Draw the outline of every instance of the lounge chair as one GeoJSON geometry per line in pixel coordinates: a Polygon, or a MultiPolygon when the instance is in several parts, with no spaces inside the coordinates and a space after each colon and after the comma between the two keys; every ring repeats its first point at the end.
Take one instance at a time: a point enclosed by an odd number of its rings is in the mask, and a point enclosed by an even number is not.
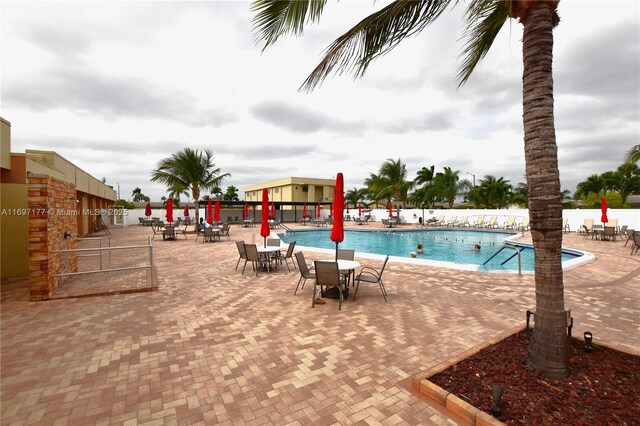
{"type": "Polygon", "coordinates": [[[315,279],[315,273],[312,272],[313,267],[310,269],[306,263],[303,252],[296,252],[295,256],[301,276],[298,282],[295,290],[294,295],[296,294],[301,282],[302,282],[302,290],[307,279],[315,279]]]}
{"type": "Polygon", "coordinates": [[[609,226],[614,228],[617,232],[618,228],[618,219],[616,218],[612,218],[614,219],[609,219],[609,220],[605,225],[605,226],[609,226]]]}
{"type": "Polygon", "coordinates": [[[468,220],[468,216],[463,216],[459,222],[457,222],[456,226],[461,227],[469,227],[471,226],[468,220]]]}
{"type": "Polygon", "coordinates": [[[571,232],[570,227],[568,223],[569,218],[563,218],[562,225],[562,229],[564,233],[568,233],[571,232]]]}
{"type": "Polygon", "coordinates": [[[519,231],[526,231],[530,229],[529,221],[529,217],[524,217],[521,223],[517,225],[515,229],[519,231]]]}
{"type": "Polygon", "coordinates": [[[447,221],[445,225],[448,226],[455,226],[455,225],[457,222],[457,215],[452,215],[448,221],[447,221]]]}
{"type": "Polygon", "coordinates": [[[360,283],[362,281],[374,284],[378,284],[381,291],[383,295],[385,302],[387,302],[387,293],[382,280],[382,276],[389,258],[388,254],[385,259],[381,269],[379,271],[372,267],[364,266],[360,272],[355,278],[356,286],[353,300],[355,300],[359,289],[360,283]]]}
{"type": "Polygon", "coordinates": [[[487,222],[482,225],[485,228],[496,228],[498,227],[497,220],[497,216],[491,216],[487,222]]]}
{"type": "Polygon", "coordinates": [[[509,216],[506,221],[502,226],[503,229],[514,229],[515,225],[515,216],[509,216]]]}
{"type": "Polygon", "coordinates": [[[485,216],[478,216],[477,220],[476,221],[473,225],[473,227],[477,227],[479,228],[483,226],[485,222],[485,216]]]}

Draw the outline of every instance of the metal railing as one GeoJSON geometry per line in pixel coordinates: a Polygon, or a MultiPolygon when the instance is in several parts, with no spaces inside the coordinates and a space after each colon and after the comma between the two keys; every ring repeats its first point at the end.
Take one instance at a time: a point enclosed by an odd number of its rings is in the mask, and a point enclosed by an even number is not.
{"type": "Polygon", "coordinates": [[[107,247],[75,249],[53,250],[50,253],[86,253],[100,251],[100,254],[89,254],[77,255],[80,256],[100,256],[100,269],[96,270],[76,272],[66,272],[50,275],[53,277],[57,277],[81,275],[104,272],[111,272],[144,269],[150,269],[152,272],[153,260],[153,253],[151,237],[148,237],[148,243],[145,245],[133,245],[131,246],[107,247]],[[132,266],[113,268],[103,269],[102,256],[102,252],[106,251],[110,254],[111,251],[135,249],[139,249],[142,248],[148,248],[148,258],[149,264],[145,265],[132,266]]]}
{"type": "Polygon", "coordinates": [[[509,248],[513,249],[517,252],[511,256],[501,263],[501,265],[503,265],[517,255],[518,257],[518,274],[522,276],[521,267],[521,251],[518,247],[511,245],[504,245],[504,246],[499,249],[499,250],[486,260],[483,264],[483,266],[487,264],[500,253],[505,249],[509,248]]]}

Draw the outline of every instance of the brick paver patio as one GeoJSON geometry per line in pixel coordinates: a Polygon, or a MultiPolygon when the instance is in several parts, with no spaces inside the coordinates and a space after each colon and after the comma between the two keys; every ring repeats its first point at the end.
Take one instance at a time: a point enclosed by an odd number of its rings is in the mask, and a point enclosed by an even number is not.
{"type": "MultiPolygon", "coordinates": [[[[282,268],[272,274],[234,271],[238,256],[234,239],[261,241],[258,228],[231,227],[232,240],[210,244],[194,243],[194,235],[175,241],[154,240],[155,291],[29,303],[27,279],[2,281],[1,311],[1,424],[107,425],[162,424],[465,424],[454,415],[443,411],[410,388],[411,377],[524,323],[526,310],[535,307],[532,276],[457,271],[390,261],[384,276],[390,302],[385,304],[377,286],[362,287],[356,301],[348,300],[338,312],[336,299],[311,309],[312,281],[294,297],[293,293],[300,273],[282,268]]],[[[565,302],[575,319],[574,336],[590,330],[595,342],[640,355],[640,253],[632,256],[622,242],[599,242],[567,233],[564,245],[587,250],[597,255],[597,261],[565,273],[565,302]]],[[[96,275],[93,285],[107,290],[146,286],[146,275],[96,275]]],[[[132,227],[125,229],[112,228],[112,245],[143,244],[151,233],[150,228],[132,227]]],[[[304,251],[308,262],[328,255],[304,251]]],[[[356,257],[361,263],[380,267],[381,261],[356,257]]]]}

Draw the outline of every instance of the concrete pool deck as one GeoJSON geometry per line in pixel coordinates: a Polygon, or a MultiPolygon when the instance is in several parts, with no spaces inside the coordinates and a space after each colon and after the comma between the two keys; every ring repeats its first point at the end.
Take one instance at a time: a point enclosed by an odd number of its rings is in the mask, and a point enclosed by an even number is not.
{"type": "MultiPolygon", "coordinates": [[[[389,261],[384,276],[389,301],[386,305],[376,286],[362,287],[355,302],[349,299],[338,312],[336,299],[311,309],[312,281],[293,296],[300,272],[281,268],[273,273],[256,274],[234,270],[238,257],[235,240],[262,242],[258,228],[232,226],[231,239],[211,244],[194,243],[195,235],[173,241],[154,240],[155,291],[28,303],[27,279],[3,280],[1,290],[1,423],[6,424],[303,424],[467,424],[464,420],[432,403],[411,388],[411,378],[437,365],[454,359],[525,322],[525,310],[535,307],[533,277],[452,270],[389,261]]],[[[640,355],[640,254],[630,255],[625,243],[588,240],[574,234],[565,234],[565,245],[595,253],[596,262],[565,272],[565,304],[574,318],[574,336],[591,330],[595,343],[640,355]]],[[[93,275],[94,292],[144,287],[145,275],[133,274],[93,275]]],[[[139,227],[112,228],[112,245],[144,244],[152,229],[139,227]]],[[[330,255],[305,251],[307,262],[330,255]]],[[[355,257],[360,263],[380,267],[380,261],[355,257]]]]}

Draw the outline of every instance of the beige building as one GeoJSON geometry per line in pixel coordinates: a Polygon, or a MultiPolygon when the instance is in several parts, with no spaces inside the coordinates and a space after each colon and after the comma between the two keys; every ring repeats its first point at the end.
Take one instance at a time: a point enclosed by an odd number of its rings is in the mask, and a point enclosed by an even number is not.
{"type": "MultiPolygon", "coordinates": [[[[282,179],[246,186],[244,189],[244,197],[245,201],[262,201],[262,189],[266,187],[268,191],[269,201],[287,203],[293,202],[306,203],[316,203],[333,202],[335,191],[335,179],[323,179],[296,177],[288,177],[282,179]]],[[[292,209],[292,206],[283,205],[283,209],[288,210],[292,209]]]]}
{"type": "Polygon", "coordinates": [[[26,150],[25,153],[11,153],[11,124],[0,117],[1,132],[0,137],[1,152],[0,161],[0,255],[1,261],[0,268],[2,278],[9,277],[28,276],[30,271],[29,258],[36,252],[35,241],[47,241],[48,247],[53,247],[53,241],[63,237],[66,232],[72,235],[84,236],[90,233],[100,210],[112,207],[116,199],[116,191],[99,180],[87,173],[53,151],[26,150]],[[60,232],[58,226],[65,228],[60,232]]]}

